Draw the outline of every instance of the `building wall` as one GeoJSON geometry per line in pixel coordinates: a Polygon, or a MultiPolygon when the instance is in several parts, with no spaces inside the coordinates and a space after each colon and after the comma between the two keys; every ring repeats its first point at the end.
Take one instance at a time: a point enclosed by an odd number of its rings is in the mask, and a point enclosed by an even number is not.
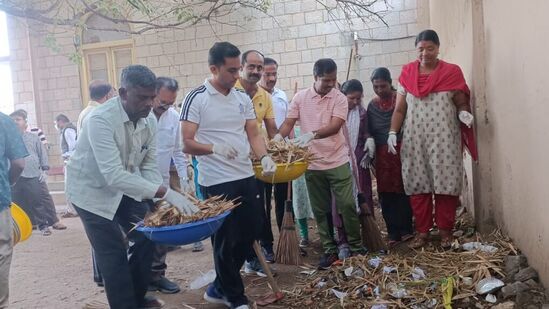
{"type": "Polygon", "coordinates": [[[54,126],[54,118],[62,112],[75,122],[82,107],[78,66],[69,60],[68,55],[74,51],[72,32],[56,30],[56,47],[60,52],[54,52],[51,47],[46,46],[45,33],[36,31],[36,26],[30,26],[23,20],[8,18],[8,31],[11,55],[10,63],[14,82],[14,91],[15,109],[22,108],[29,112],[29,125],[40,127],[45,133],[51,146],[49,153],[50,166],[62,166],[61,153],[57,132],[54,126]]]}
{"type": "Polygon", "coordinates": [[[544,284],[549,284],[549,203],[548,185],[549,163],[545,158],[549,147],[545,142],[549,124],[546,117],[549,113],[549,94],[545,89],[547,84],[546,69],[549,65],[545,50],[549,47],[549,42],[543,39],[535,29],[549,29],[549,21],[543,14],[549,10],[549,2],[542,0],[519,2],[508,0],[460,0],[456,1],[430,1],[430,18],[432,28],[438,31],[445,46],[442,50],[442,57],[460,65],[472,86],[475,108],[476,123],[480,160],[479,165],[475,167],[476,218],[480,228],[492,222],[501,227],[509,234],[528,257],[530,264],[537,268],[544,284]]]}
{"type": "MultiPolygon", "coordinates": [[[[349,78],[356,78],[368,82],[370,72],[377,66],[388,66],[396,77],[400,72],[400,67],[415,57],[412,37],[418,33],[416,18],[418,13],[416,0],[388,0],[391,12],[384,15],[389,27],[375,21],[365,24],[355,20],[352,29],[344,29],[329,20],[327,12],[314,0],[274,0],[270,12],[276,19],[266,16],[258,16],[239,27],[224,24],[202,25],[184,30],[167,30],[152,32],[134,37],[136,62],[149,66],[156,74],[175,77],[183,88],[178,99],[182,99],[185,92],[201,84],[209,75],[207,63],[207,51],[215,41],[227,40],[238,46],[241,50],[256,49],[280,62],[279,85],[291,98],[296,82],[299,89],[312,85],[312,67],[315,60],[325,57],[334,58],[338,65],[340,81],[345,81],[351,49],[354,45],[353,30],[358,33],[358,56],[353,58],[350,68],[349,78]],[[393,40],[383,39],[404,38],[393,40]]],[[[30,55],[33,59],[36,84],[15,87],[16,108],[23,107],[32,111],[33,104],[38,115],[36,123],[44,129],[50,141],[57,144],[57,138],[52,123],[57,113],[65,113],[73,121],[83,106],[80,95],[79,67],[68,59],[67,55],[74,51],[71,32],[56,30],[56,39],[60,52],[56,53],[44,45],[44,34],[39,34],[32,29],[27,32],[25,21],[16,21],[10,18],[10,39],[23,42],[14,46],[23,51],[29,46],[22,43],[26,40],[31,42],[30,55]],[[37,97],[29,96],[28,91],[37,97]]],[[[15,54],[13,62],[30,63],[22,52],[15,54]]],[[[53,145],[50,155],[53,161],[58,163],[58,145],[53,145]]],[[[14,77],[23,76],[27,73],[14,66],[14,77]]],[[[367,102],[372,93],[371,86],[365,84],[367,102]]],[[[239,15],[233,15],[228,22],[235,22],[243,17],[239,15]]]]}

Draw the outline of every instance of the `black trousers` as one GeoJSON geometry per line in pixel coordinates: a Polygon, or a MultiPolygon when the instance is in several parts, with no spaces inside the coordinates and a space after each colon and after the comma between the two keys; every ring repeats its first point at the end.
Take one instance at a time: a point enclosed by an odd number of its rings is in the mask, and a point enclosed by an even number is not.
{"type": "MultiPolygon", "coordinates": [[[[274,184],[267,183],[257,180],[261,203],[264,205],[264,213],[263,219],[265,223],[262,226],[260,237],[261,246],[269,251],[272,251],[274,239],[271,223],[272,214],[272,194],[274,188],[275,206],[275,214],[279,232],[281,227],[284,214],[284,207],[288,192],[288,183],[282,183],[274,184]]],[[[252,257],[256,255],[252,253],[252,257]]]]}
{"type": "Polygon", "coordinates": [[[52,225],[60,221],[57,217],[54,204],[46,183],[44,182],[40,182],[38,177],[32,178],[20,177],[12,189],[12,200],[24,210],[30,218],[33,225],[37,225],[41,229],[52,225]]]}
{"type": "Polygon", "coordinates": [[[255,177],[250,177],[244,179],[201,188],[205,198],[218,195],[224,196],[228,199],[233,199],[237,198],[241,205],[235,208],[232,212],[225,220],[222,226],[212,237],[213,252],[216,275],[214,283],[215,288],[225,296],[232,305],[236,307],[240,305],[247,304],[248,300],[244,293],[244,286],[240,274],[240,270],[253,244],[253,241],[259,236],[261,224],[260,220],[262,211],[257,189],[257,183],[255,177]]]}
{"type": "Polygon", "coordinates": [[[40,196],[41,208],[43,212],[43,216],[45,217],[47,221],[50,226],[60,221],[57,215],[55,205],[46,182],[39,182],[40,186],[40,196]]]}
{"type": "Polygon", "coordinates": [[[148,202],[138,202],[124,195],[113,220],[107,219],[73,205],[81,218],[88,238],[94,251],[94,257],[103,278],[106,293],[110,308],[123,309],[134,309],[139,307],[144,299],[150,279],[152,259],[154,244],[141,233],[135,230],[130,232],[136,222],[144,218],[149,206],[148,202]],[[129,247],[126,242],[126,236],[129,241],[129,247]]]}
{"type": "Polygon", "coordinates": [[[403,193],[379,193],[379,198],[383,217],[387,227],[389,239],[399,241],[403,235],[410,235],[414,233],[412,219],[412,212],[408,196],[403,193]]]}

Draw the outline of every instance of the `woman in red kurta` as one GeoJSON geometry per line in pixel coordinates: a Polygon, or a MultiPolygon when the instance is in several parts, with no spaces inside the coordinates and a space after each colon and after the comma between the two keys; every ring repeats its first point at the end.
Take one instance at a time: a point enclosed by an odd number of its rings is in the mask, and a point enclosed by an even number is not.
{"type": "Polygon", "coordinates": [[[446,248],[452,246],[452,231],[455,221],[455,213],[462,186],[463,163],[462,158],[462,144],[468,146],[472,156],[476,160],[476,153],[472,131],[473,116],[470,112],[469,99],[470,94],[463,75],[459,67],[438,59],[440,41],[434,30],[425,30],[418,35],[415,41],[419,59],[404,66],[399,79],[400,85],[397,91],[396,108],[393,115],[387,144],[390,152],[396,154],[397,136],[401,131],[402,135],[401,157],[403,181],[405,192],[409,195],[415,220],[415,226],[418,233],[412,247],[422,247],[428,239],[428,233],[433,225],[433,205],[435,208],[434,220],[441,234],[441,245],[446,248]]]}

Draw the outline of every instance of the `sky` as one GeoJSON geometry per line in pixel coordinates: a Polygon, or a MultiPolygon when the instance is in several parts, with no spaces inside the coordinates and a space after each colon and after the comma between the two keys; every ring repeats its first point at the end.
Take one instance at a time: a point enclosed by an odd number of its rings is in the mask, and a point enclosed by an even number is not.
{"type": "Polygon", "coordinates": [[[0,11],[0,112],[7,114],[11,113],[14,109],[14,105],[13,88],[11,72],[9,60],[10,53],[7,26],[6,17],[5,13],[0,11]]]}

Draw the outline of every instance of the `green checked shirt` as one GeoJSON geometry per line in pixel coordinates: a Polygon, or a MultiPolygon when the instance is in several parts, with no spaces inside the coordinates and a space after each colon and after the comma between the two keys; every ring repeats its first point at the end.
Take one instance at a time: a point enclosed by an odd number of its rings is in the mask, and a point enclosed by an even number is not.
{"type": "Polygon", "coordinates": [[[68,200],[78,207],[108,219],[112,220],[118,208],[123,195],[128,196],[138,201],[153,198],[162,182],[162,178],[158,170],[156,159],[156,134],[157,120],[152,113],[146,118],[139,119],[135,126],[126,113],[119,98],[115,97],[94,109],[89,115],[83,125],[76,148],[67,165],[67,172],[66,191],[68,200]]]}

